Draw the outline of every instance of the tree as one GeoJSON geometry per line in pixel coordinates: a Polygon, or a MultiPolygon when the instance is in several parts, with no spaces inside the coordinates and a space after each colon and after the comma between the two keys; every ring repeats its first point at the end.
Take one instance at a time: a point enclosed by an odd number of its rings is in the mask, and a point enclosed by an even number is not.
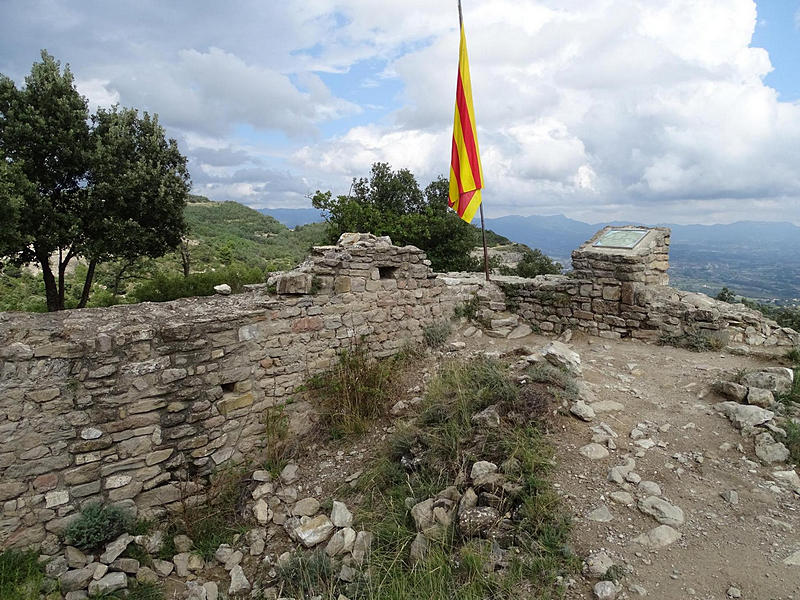
{"type": "Polygon", "coordinates": [[[0,171],[0,213],[14,215],[11,229],[0,237],[0,254],[19,265],[37,260],[42,270],[48,311],[64,309],[65,272],[71,260],[81,256],[89,263],[79,306],[86,304],[97,264],[114,258],[131,259],[140,256],[160,256],[177,245],[185,228],[182,213],[190,185],[185,161],[174,140],[167,141],[156,116],[142,115],[130,109],[99,110],[90,120],[86,101],[76,90],[71,71],[42,50],[42,62],[35,63],[21,90],[7,77],[0,74],[0,145],[3,167],[0,171]]]}
{"type": "Polygon", "coordinates": [[[515,274],[521,277],[530,278],[545,274],[559,274],[562,270],[562,265],[552,260],[538,249],[523,248],[523,256],[517,265],[515,274]]]}
{"type": "Polygon", "coordinates": [[[716,296],[715,299],[729,303],[736,303],[736,294],[726,287],[723,287],[720,291],[716,296]]]}
{"type": "Polygon", "coordinates": [[[412,244],[425,251],[436,271],[455,271],[478,270],[481,264],[470,253],[478,242],[478,231],[447,208],[448,182],[440,177],[422,191],[412,173],[404,168],[394,172],[387,163],[374,163],[369,179],[363,178],[353,180],[350,194],[333,197],[330,191],[325,192],[317,191],[312,198],[312,206],[326,212],[329,239],[334,242],[342,233],[350,231],[370,232],[376,235],[389,235],[397,245],[412,244]]]}
{"type": "Polygon", "coordinates": [[[158,257],[177,247],[186,228],[182,214],[189,191],[189,179],[185,157],[181,155],[174,140],[167,140],[157,117],[144,113],[141,118],[135,109],[113,107],[110,111],[101,109],[93,117],[91,164],[88,176],[88,212],[84,224],[85,242],[82,254],[90,261],[79,308],[86,305],[96,264],[117,258],[130,264],[140,257],[158,257]]]}
{"type": "Polygon", "coordinates": [[[80,222],[85,210],[85,180],[89,162],[89,133],[87,104],[74,87],[73,77],[67,65],[62,72],[59,63],[43,50],[41,63],[34,63],[24,89],[18,90],[8,77],[0,74],[0,148],[2,159],[9,167],[4,173],[3,206],[11,204],[8,196],[23,200],[18,205],[19,217],[15,231],[16,243],[5,251],[14,263],[22,264],[37,260],[42,270],[49,311],[64,307],[64,274],[67,266],[79,251],[80,222]],[[51,267],[50,260],[56,254],[56,275],[51,267]]]}

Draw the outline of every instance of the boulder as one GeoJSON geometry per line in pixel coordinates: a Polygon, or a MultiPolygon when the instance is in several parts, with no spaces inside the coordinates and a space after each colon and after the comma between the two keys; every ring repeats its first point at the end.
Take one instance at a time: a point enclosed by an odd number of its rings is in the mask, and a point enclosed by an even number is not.
{"type": "Polygon", "coordinates": [[[231,595],[249,591],[251,587],[250,583],[246,577],[241,566],[237,564],[230,572],[231,581],[229,587],[228,593],[231,595]]]}
{"type": "Polygon", "coordinates": [[[770,390],[754,387],[750,387],[746,398],[747,404],[764,408],[767,408],[776,402],[773,394],[770,390]]]}
{"type": "Polygon", "coordinates": [[[772,420],[774,413],[770,411],[757,406],[749,405],[744,405],[734,402],[727,401],[716,404],[715,408],[729,419],[736,428],[748,430],[772,420]]]}
{"type": "Polygon", "coordinates": [[[292,509],[292,515],[297,517],[306,516],[312,516],[316,514],[320,507],[319,501],[312,497],[309,497],[304,499],[297,501],[292,509]]]}
{"type": "Polygon", "coordinates": [[[330,519],[334,526],[340,528],[344,528],[351,527],[353,522],[353,516],[344,503],[337,501],[333,501],[333,504],[330,519]]]}
{"type": "Polygon", "coordinates": [[[760,388],[765,389],[780,394],[791,392],[794,378],[793,370],[785,367],[771,367],[769,368],[763,368],[757,371],[746,374],[743,378],[743,383],[751,387],[760,388]]]}
{"type": "Polygon", "coordinates": [[[632,542],[651,548],[659,548],[667,546],[675,542],[681,538],[681,533],[668,525],[661,525],[651,530],[636,537],[632,542]]]}
{"type": "Polygon", "coordinates": [[[473,464],[471,469],[470,474],[471,479],[475,480],[487,474],[496,472],[498,468],[496,464],[486,461],[478,461],[473,464]]]}
{"type": "Polygon", "coordinates": [[[88,589],[90,596],[98,596],[127,588],[127,574],[120,572],[109,572],[100,579],[96,581],[92,581],[89,585],[88,589]]]}
{"type": "Polygon", "coordinates": [[[596,415],[595,411],[591,406],[580,400],[572,405],[570,409],[571,414],[584,421],[588,422],[594,419],[596,415]]]}
{"type": "Polygon", "coordinates": [[[755,453],[761,460],[768,464],[775,463],[781,463],[788,460],[790,453],[787,447],[782,443],[775,440],[770,433],[765,432],[756,436],[755,441],[755,453]]]}
{"type": "Polygon", "coordinates": [[[500,519],[500,513],[496,508],[490,507],[474,507],[459,512],[458,519],[458,526],[461,533],[466,537],[485,537],[500,519]]]}
{"type": "Polygon", "coordinates": [[[107,545],[104,553],[100,555],[99,559],[100,563],[109,564],[115,560],[126,550],[129,544],[133,541],[133,537],[126,533],[124,533],[115,540],[107,545]]]}
{"type": "Polygon", "coordinates": [[[717,381],[714,387],[719,394],[736,402],[744,402],[748,392],[748,387],[729,381],[717,381]]]}

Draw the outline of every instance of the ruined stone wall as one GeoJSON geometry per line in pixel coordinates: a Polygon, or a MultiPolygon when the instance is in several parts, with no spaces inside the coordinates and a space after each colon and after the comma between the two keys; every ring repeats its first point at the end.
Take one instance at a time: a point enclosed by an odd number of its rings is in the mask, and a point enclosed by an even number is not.
{"type": "MultiPolygon", "coordinates": [[[[495,277],[496,283],[504,293],[506,307],[543,332],[557,334],[568,328],[607,338],[633,338],[656,342],[662,337],[698,333],[718,338],[723,345],[772,346],[795,346],[800,344],[800,334],[790,329],[782,327],[759,312],[738,304],[730,304],[715,300],[705,295],[677,290],[666,286],[649,286],[637,283],[578,279],[565,276],[543,276],[530,280],[495,277]]],[[[484,318],[491,319],[491,314],[484,314],[484,318]]]]}
{"type": "MultiPolygon", "coordinates": [[[[59,533],[85,503],[92,501],[117,502],[151,516],[203,491],[197,486],[214,467],[258,451],[265,442],[265,415],[268,408],[282,404],[307,376],[329,367],[339,351],[363,339],[375,356],[392,354],[409,341],[421,341],[424,326],[451,316],[454,304],[474,292],[477,286],[449,286],[432,274],[424,253],[413,247],[395,248],[387,239],[355,234],[333,247],[317,248],[300,270],[279,276],[273,283],[281,294],[270,294],[264,289],[226,297],[194,298],[159,304],[143,304],[45,314],[0,313],[0,547],[36,544],[59,533]]],[[[285,405],[287,415],[299,429],[309,416],[301,402],[285,405]]]]}

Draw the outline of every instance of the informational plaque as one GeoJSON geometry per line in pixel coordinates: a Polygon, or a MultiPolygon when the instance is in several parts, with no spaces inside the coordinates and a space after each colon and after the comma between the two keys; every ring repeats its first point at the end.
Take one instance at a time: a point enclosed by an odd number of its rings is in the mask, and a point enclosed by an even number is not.
{"type": "Polygon", "coordinates": [[[595,247],[621,248],[628,249],[634,248],[643,238],[648,232],[648,230],[634,229],[611,229],[601,236],[593,245],[595,247]]]}

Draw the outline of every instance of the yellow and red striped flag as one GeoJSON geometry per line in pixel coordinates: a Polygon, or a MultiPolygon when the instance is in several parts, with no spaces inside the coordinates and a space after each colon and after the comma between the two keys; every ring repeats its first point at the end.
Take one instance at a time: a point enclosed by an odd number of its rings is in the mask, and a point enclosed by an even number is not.
{"type": "Polygon", "coordinates": [[[460,28],[460,43],[455,112],[453,131],[451,165],[449,187],[449,204],[465,222],[470,222],[481,204],[481,190],[483,186],[483,177],[478,145],[465,34],[462,21],[460,28]]]}

